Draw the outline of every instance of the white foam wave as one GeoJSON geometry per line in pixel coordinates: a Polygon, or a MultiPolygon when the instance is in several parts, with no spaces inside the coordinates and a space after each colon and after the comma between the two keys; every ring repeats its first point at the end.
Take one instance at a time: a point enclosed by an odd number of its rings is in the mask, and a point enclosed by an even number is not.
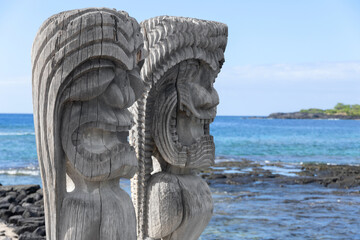
{"type": "Polygon", "coordinates": [[[16,136],[31,135],[35,135],[35,133],[33,132],[0,132],[0,136],[16,136]]]}
{"type": "Polygon", "coordinates": [[[0,169],[0,175],[8,175],[25,176],[39,176],[40,174],[40,173],[38,169],[0,169]]]}

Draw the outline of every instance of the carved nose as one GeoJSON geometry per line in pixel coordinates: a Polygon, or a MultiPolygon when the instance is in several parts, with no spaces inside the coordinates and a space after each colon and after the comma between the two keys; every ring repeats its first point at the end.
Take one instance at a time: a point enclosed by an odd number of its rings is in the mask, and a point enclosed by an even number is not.
{"type": "Polygon", "coordinates": [[[114,81],[110,84],[106,90],[101,96],[101,97],[105,102],[107,104],[113,107],[122,109],[131,106],[135,101],[135,94],[129,83],[127,78],[120,79],[119,77],[115,77],[114,81]]]}
{"type": "Polygon", "coordinates": [[[201,98],[202,98],[199,102],[201,103],[197,106],[203,109],[210,109],[216,107],[219,103],[219,97],[217,91],[214,89],[210,90],[212,91],[207,91],[206,95],[202,95],[201,98]]]}

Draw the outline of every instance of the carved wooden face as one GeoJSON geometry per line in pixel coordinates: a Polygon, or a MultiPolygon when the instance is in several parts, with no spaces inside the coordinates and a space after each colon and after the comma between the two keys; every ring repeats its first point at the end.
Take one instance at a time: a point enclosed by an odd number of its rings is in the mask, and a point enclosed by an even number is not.
{"type": "Polygon", "coordinates": [[[157,109],[158,113],[154,124],[155,128],[154,135],[154,139],[161,155],[167,162],[173,165],[183,167],[194,168],[207,167],[213,164],[215,150],[213,138],[209,133],[209,126],[216,116],[216,107],[219,102],[219,97],[213,85],[217,73],[213,70],[205,63],[199,60],[191,59],[182,62],[168,71],[163,77],[171,81],[175,82],[174,87],[166,89],[160,94],[157,109]],[[169,115],[166,111],[170,111],[169,115]]]}
{"type": "Polygon", "coordinates": [[[71,101],[66,104],[63,111],[61,136],[62,140],[62,144],[66,155],[72,165],[81,175],[90,180],[110,179],[116,177],[131,177],[135,172],[137,168],[137,162],[134,150],[128,143],[128,137],[129,131],[133,124],[132,116],[127,108],[131,106],[143,91],[143,87],[139,75],[138,69],[128,71],[107,61],[103,61],[95,68],[91,65],[90,69],[81,71],[74,78],[69,88],[68,86],[71,101]]]}
{"type": "Polygon", "coordinates": [[[177,117],[177,133],[179,138],[179,142],[183,145],[189,146],[200,141],[203,136],[209,136],[209,125],[214,119],[216,115],[216,107],[219,103],[219,98],[216,90],[214,89],[213,84],[215,80],[216,74],[206,63],[201,62],[198,60],[188,60],[180,64],[180,73],[183,72],[183,73],[177,84],[179,100],[179,104],[176,115],[177,117]]]}

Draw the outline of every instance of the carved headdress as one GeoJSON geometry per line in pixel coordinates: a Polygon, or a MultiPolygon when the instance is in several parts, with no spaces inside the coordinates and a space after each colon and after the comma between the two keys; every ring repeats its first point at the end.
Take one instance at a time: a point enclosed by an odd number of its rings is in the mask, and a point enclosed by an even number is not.
{"type": "Polygon", "coordinates": [[[144,39],[144,48],[149,52],[141,72],[141,76],[145,83],[145,94],[134,104],[132,109],[134,113],[136,125],[131,133],[132,143],[135,147],[139,163],[139,171],[132,180],[132,196],[136,211],[138,222],[138,239],[144,239],[147,235],[147,187],[152,171],[156,168],[153,164],[153,159],[158,154],[170,165],[182,168],[197,168],[211,165],[214,159],[214,149],[212,137],[208,134],[209,124],[216,115],[216,106],[218,102],[218,97],[215,90],[212,94],[214,103],[207,107],[205,103],[201,108],[197,108],[192,100],[195,96],[189,94],[188,79],[200,74],[202,78],[207,77],[207,72],[211,72],[214,80],[220,70],[224,61],[224,53],[227,41],[227,25],[218,22],[179,17],[160,16],[145,21],[140,24],[144,39]],[[176,110],[180,110],[203,126],[202,135],[189,144],[182,144],[176,132],[176,114],[176,110]]]}
{"type": "MultiPolygon", "coordinates": [[[[48,238],[53,240],[58,239],[58,225],[62,200],[66,192],[66,183],[65,154],[61,142],[61,122],[64,106],[70,102],[83,101],[89,101],[97,97],[106,90],[117,74],[116,69],[120,68],[127,72],[131,84],[138,84],[139,75],[135,70],[143,60],[141,52],[143,45],[138,23],[125,12],[102,8],[89,8],[64,12],[55,15],[45,21],[37,33],[32,50],[32,75],[34,118],[38,157],[43,183],[46,219],[46,230],[48,238]]],[[[105,176],[100,172],[96,172],[96,162],[83,167],[82,175],[91,170],[94,175],[98,174],[100,178],[109,178],[113,176],[105,176]]],[[[87,118],[91,118],[93,113],[82,114],[87,118]]]]}

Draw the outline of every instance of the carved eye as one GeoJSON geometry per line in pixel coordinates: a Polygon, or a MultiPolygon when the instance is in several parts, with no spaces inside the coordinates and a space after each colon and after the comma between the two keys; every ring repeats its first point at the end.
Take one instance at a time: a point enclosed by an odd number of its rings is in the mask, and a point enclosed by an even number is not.
{"type": "Polygon", "coordinates": [[[131,71],[127,71],[119,68],[115,70],[115,75],[113,80],[106,90],[101,96],[101,97],[106,104],[118,108],[125,108],[129,107],[134,103],[136,99],[140,97],[144,90],[144,86],[142,81],[140,78],[138,70],[134,69],[131,71]]]}
{"type": "Polygon", "coordinates": [[[135,100],[135,94],[133,90],[130,85],[129,80],[127,73],[128,72],[120,68],[115,71],[116,74],[113,80],[102,96],[101,96],[105,103],[113,107],[120,108],[126,108],[132,105],[132,104],[135,100]]]}
{"type": "Polygon", "coordinates": [[[199,72],[200,68],[199,70],[199,65],[197,61],[189,61],[186,67],[187,75],[187,77],[193,81],[194,81],[198,80],[199,72]]]}
{"type": "Polygon", "coordinates": [[[99,69],[94,69],[90,71],[77,75],[74,79],[72,84],[68,89],[69,94],[72,101],[86,101],[94,98],[98,96],[105,91],[105,90],[114,78],[115,74],[113,68],[101,68],[99,69]]]}
{"type": "Polygon", "coordinates": [[[213,85],[215,77],[212,71],[204,66],[203,68],[202,66],[200,77],[200,85],[209,91],[212,91],[213,89],[213,85]]]}

